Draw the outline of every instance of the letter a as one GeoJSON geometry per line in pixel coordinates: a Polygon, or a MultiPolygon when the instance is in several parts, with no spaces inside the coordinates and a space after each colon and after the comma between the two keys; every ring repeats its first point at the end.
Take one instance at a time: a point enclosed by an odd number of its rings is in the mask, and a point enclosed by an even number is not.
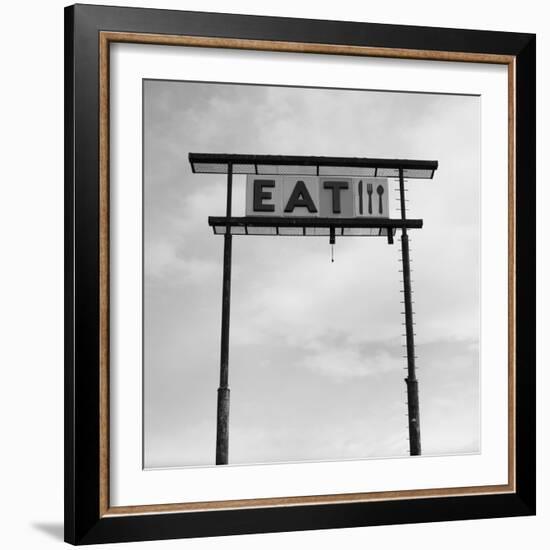
{"type": "Polygon", "coordinates": [[[293,212],[296,207],[306,207],[310,213],[316,213],[317,209],[303,180],[298,180],[290,196],[284,211],[287,213],[293,212]]]}

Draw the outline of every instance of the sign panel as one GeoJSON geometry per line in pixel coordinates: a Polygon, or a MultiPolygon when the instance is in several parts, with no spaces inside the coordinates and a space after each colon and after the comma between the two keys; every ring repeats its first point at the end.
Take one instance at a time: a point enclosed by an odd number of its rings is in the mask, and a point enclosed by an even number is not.
{"type": "Polygon", "coordinates": [[[282,205],[282,215],[286,217],[291,216],[305,217],[312,216],[319,216],[319,179],[314,176],[302,176],[298,177],[290,176],[285,176],[283,180],[282,205]]]}
{"type": "Polygon", "coordinates": [[[338,217],[349,218],[354,217],[353,178],[348,178],[329,177],[325,178],[319,178],[320,200],[320,217],[338,217]]]}
{"type": "Polygon", "coordinates": [[[283,176],[254,176],[248,175],[246,183],[246,216],[282,216],[282,200],[283,176]]]}
{"type": "Polygon", "coordinates": [[[362,217],[376,217],[389,218],[389,187],[387,178],[380,178],[368,177],[366,178],[354,178],[355,216],[362,217]]]}
{"type": "Polygon", "coordinates": [[[356,217],[389,218],[388,178],[368,178],[299,176],[264,176],[248,175],[246,185],[246,216],[296,217],[307,217],[350,218],[356,217]]]}

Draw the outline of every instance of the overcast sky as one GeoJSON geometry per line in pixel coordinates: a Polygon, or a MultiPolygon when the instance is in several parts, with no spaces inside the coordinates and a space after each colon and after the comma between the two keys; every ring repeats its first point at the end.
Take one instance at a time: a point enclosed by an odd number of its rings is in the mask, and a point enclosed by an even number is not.
{"type": "MultiPolygon", "coordinates": [[[[204,152],[379,157],[439,160],[440,166],[433,180],[412,180],[408,186],[409,217],[424,218],[424,229],[410,230],[423,455],[479,452],[479,362],[480,102],[478,97],[157,81],[144,82],[144,467],[173,467],[215,464],[216,402],[219,373],[223,236],[214,236],[207,222],[208,215],[225,215],[225,176],[191,174],[188,152],[204,152]]],[[[233,238],[232,291],[229,372],[231,394],[229,463],[244,463],[408,456],[404,349],[399,239],[390,247],[385,238],[351,237],[337,239],[333,264],[327,237],[247,237],[233,238]]],[[[245,176],[234,176],[233,215],[244,215],[245,176]]],[[[397,218],[397,194],[390,195],[390,213],[397,218]]]]}

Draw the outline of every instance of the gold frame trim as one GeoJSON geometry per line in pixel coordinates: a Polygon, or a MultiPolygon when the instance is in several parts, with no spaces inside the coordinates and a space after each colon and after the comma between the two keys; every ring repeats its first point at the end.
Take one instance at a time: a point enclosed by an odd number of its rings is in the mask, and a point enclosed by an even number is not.
{"type": "Polygon", "coordinates": [[[99,133],[100,166],[99,195],[100,212],[99,216],[100,336],[99,340],[100,362],[100,419],[100,468],[99,509],[100,517],[250,508],[329,504],[421,498],[514,493],[516,489],[516,431],[515,420],[516,392],[515,291],[516,285],[515,202],[516,190],[515,167],[515,113],[516,65],[515,56],[473,53],[382,48],[328,44],[315,44],[175,35],[164,35],[140,33],[99,32],[99,79],[100,97],[99,118],[100,122],[99,133]],[[110,79],[109,58],[110,46],[113,42],[285,52],[445,61],[503,64],[508,66],[508,364],[508,484],[502,485],[357,493],[182,503],[111,507],[109,501],[109,237],[109,83],[110,79]]]}

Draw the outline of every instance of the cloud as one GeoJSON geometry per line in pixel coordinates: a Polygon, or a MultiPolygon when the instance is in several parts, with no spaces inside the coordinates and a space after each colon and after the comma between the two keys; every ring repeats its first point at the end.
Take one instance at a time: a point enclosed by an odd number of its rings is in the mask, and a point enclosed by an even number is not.
{"type": "Polygon", "coordinates": [[[403,368],[403,362],[401,359],[391,355],[387,352],[380,352],[373,356],[363,355],[358,348],[335,349],[331,347],[321,346],[316,352],[307,355],[301,362],[301,366],[311,370],[322,375],[332,377],[338,380],[376,375],[403,368]]]}

